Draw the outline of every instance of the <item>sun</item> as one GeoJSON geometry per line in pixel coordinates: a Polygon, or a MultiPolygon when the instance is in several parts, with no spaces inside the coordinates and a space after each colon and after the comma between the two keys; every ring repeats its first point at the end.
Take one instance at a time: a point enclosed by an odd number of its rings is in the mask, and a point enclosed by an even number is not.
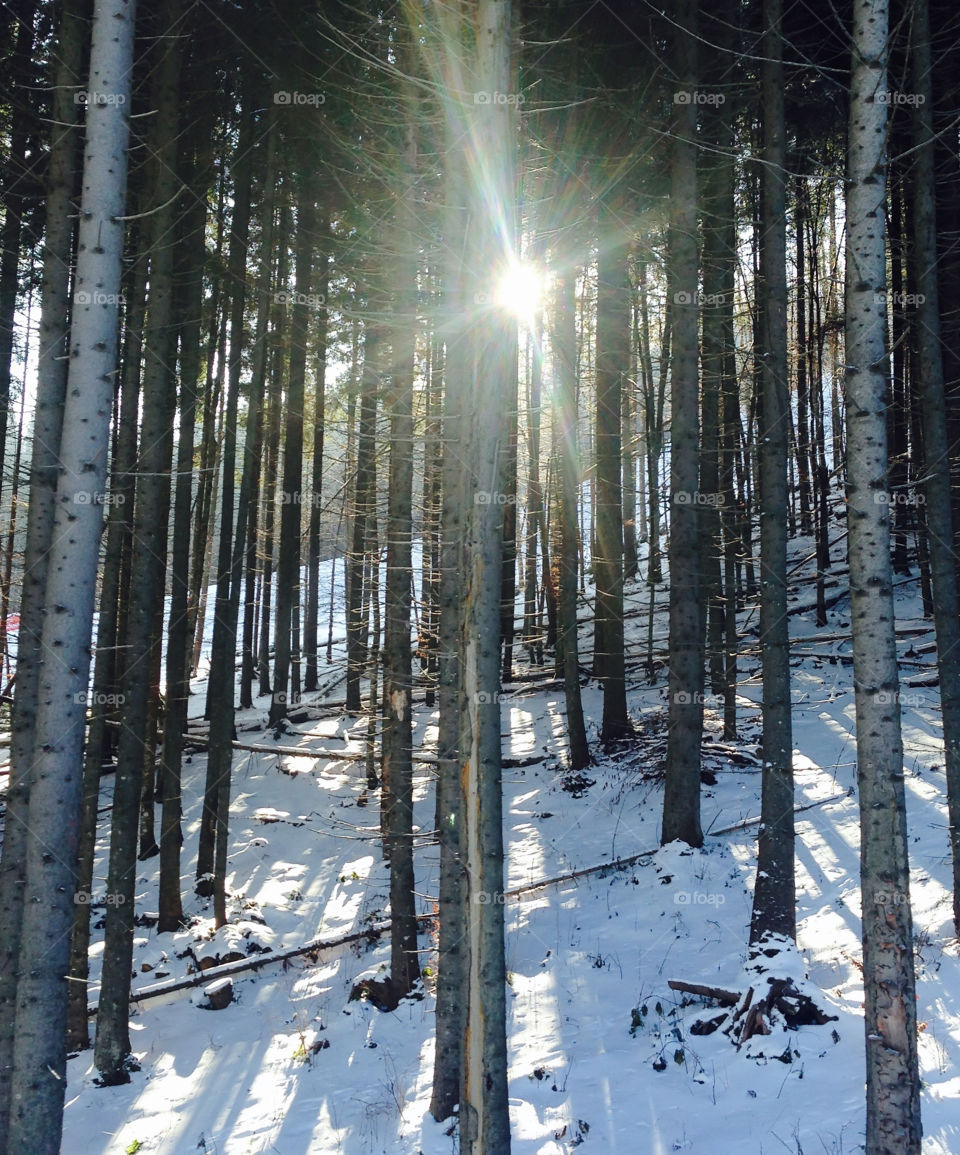
{"type": "Polygon", "coordinates": [[[522,322],[529,323],[540,306],[544,288],[543,272],[533,265],[522,261],[516,261],[509,266],[501,277],[496,290],[496,304],[508,311],[522,322]]]}

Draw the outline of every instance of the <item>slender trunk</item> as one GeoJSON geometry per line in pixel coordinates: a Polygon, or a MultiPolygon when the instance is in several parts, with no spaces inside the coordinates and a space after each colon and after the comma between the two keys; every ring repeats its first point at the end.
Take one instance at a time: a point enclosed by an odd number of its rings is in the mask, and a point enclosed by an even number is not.
{"type": "Polygon", "coordinates": [[[27,201],[25,194],[31,164],[29,147],[30,137],[35,130],[35,112],[28,98],[37,4],[32,2],[17,7],[17,29],[13,50],[7,60],[7,81],[20,98],[13,103],[10,112],[11,122],[4,152],[4,217],[0,237],[0,487],[3,482],[3,467],[6,448],[14,340],[18,298],[20,294],[20,265],[23,216],[27,201]]]}
{"type": "Polygon", "coordinates": [[[256,325],[253,341],[253,355],[241,484],[241,501],[247,513],[243,526],[239,516],[233,554],[245,552],[244,603],[239,704],[242,709],[253,705],[253,685],[255,667],[253,643],[257,602],[257,530],[263,442],[263,409],[269,349],[268,332],[271,309],[270,287],[274,256],[274,230],[276,167],[277,105],[268,112],[264,190],[261,206],[261,257],[259,273],[259,296],[256,325]]]}
{"type": "MultiPolygon", "coordinates": [[[[668,739],[662,838],[664,844],[677,839],[699,847],[704,842],[700,824],[700,754],[702,729],[703,645],[700,616],[698,494],[699,466],[698,329],[696,123],[696,108],[689,100],[675,104],[671,184],[670,265],[672,344],[671,522],[669,552],[670,586],[669,628],[668,739]]],[[[679,85],[691,93],[697,86],[697,0],[680,0],[677,10],[677,54],[679,85]]]]}
{"type": "Polygon", "coordinates": [[[102,511],[97,497],[103,492],[114,384],[128,139],[128,112],[134,41],[134,4],[116,0],[96,0],[91,28],[90,91],[112,95],[113,100],[88,104],[74,310],[70,336],[70,358],[59,455],[56,509],[50,542],[44,604],[58,610],[45,615],[39,652],[58,655],[59,661],[44,663],[38,678],[33,770],[29,801],[26,863],[7,1150],[56,1155],[60,1147],[66,1072],[65,1024],[81,780],[77,768],[81,763],[102,511]]]}
{"type": "Polygon", "coordinates": [[[63,0],[53,79],[53,118],[58,127],[51,140],[47,174],[46,225],[43,247],[39,352],[28,514],[17,651],[17,682],[11,721],[11,771],[8,784],[0,877],[0,1148],[5,1140],[9,1120],[17,972],[20,949],[29,826],[27,818],[42,665],[41,639],[44,620],[44,598],[52,539],[58,473],[57,469],[68,368],[69,281],[74,234],[74,217],[71,211],[77,164],[79,110],[72,97],[80,75],[85,27],[80,0],[63,0]]]}
{"type": "Polygon", "coordinates": [[[577,492],[579,472],[578,415],[576,388],[574,277],[560,269],[556,275],[553,345],[557,378],[556,418],[560,440],[559,489],[560,551],[557,560],[559,572],[558,623],[558,649],[562,654],[562,668],[570,749],[570,767],[574,770],[583,769],[590,761],[581,697],[577,621],[577,492]]]}
{"type": "Polygon", "coordinates": [[[374,476],[375,430],[381,354],[383,335],[376,322],[370,321],[365,328],[363,369],[357,442],[351,549],[347,561],[346,583],[347,593],[347,659],[346,708],[348,712],[359,712],[361,708],[360,685],[367,645],[363,607],[364,593],[363,572],[375,495],[374,476]]]}
{"type": "Polygon", "coordinates": [[[311,288],[316,221],[316,194],[308,162],[300,178],[295,266],[295,290],[290,329],[290,351],[284,450],[274,645],[275,649],[273,691],[268,722],[275,726],[287,713],[288,702],[294,700],[289,688],[293,608],[300,598],[301,501],[303,481],[303,419],[305,394],[306,348],[312,302],[311,288]]]}
{"type": "Polygon", "coordinates": [[[936,254],[937,233],[934,137],[932,105],[930,24],[928,0],[918,0],[914,13],[912,67],[915,93],[923,97],[914,108],[915,157],[912,234],[917,296],[918,379],[923,415],[925,515],[929,532],[930,565],[945,754],[947,792],[953,872],[953,913],[955,929],[960,933],[960,604],[952,539],[952,519],[948,431],[940,334],[940,301],[936,254]]]}
{"type": "Polygon", "coordinates": [[[763,133],[761,285],[763,405],[758,438],[760,443],[761,595],[759,631],[762,661],[762,795],[757,868],[750,929],[751,949],[756,957],[777,937],[795,940],[794,807],[787,587],[788,418],[790,405],[787,351],[786,164],[781,0],[764,0],[763,69],[763,133]]]}
{"type": "Polygon", "coordinates": [[[242,102],[239,136],[233,166],[235,192],[227,279],[233,290],[230,317],[230,352],[226,398],[224,403],[220,527],[217,562],[213,636],[206,708],[210,719],[210,737],[196,871],[198,894],[214,894],[214,864],[216,848],[226,838],[228,814],[221,812],[221,804],[228,799],[233,754],[236,632],[231,586],[237,444],[237,416],[244,344],[245,275],[250,217],[251,187],[251,151],[255,138],[254,95],[249,81],[242,102]]]}
{"type": "MultiPolygon", "coordinates": [[[[177,930],[184,922],[181,892],[182,803],[181,778],[183,739],[187,724],[191,630],[189,609],[191,506],[193,494],[194,442],[201,361],[202,308],[203,290],[202,261],[206,215],[206,205],[199,197],[180,228],[178,281],[181,395],[180,399],[173,535],[171,561],[171,602],[166,661],[166,705],[161,762],[162,788],[158,934],[177,930]]],[[[185,183],[197,191],[206,176],[210,159],[202,120],[193,141],[194,153],[187,158],[185,183]]]]}
{"type": "Polygon", "coordinates": [[[625,369],[629,362],[630,302],[626,246],[614,237],[621,228],[619,214],[610,212],[602,222],[599,253],[596,340],[596,537],[593,563],[596,585],[595,669],[599,673],[603,694],[602,742],[607,743],[623,740],[632,733],[626,703],[623,620],[623,519],[621,477],[621,402],[625,369]]]}
{"type": "Polygon", "coordinates": [[[886,436],[887,372],[883,214],[887,111],[875,95],[887,89],[888,0],[863,0],[854,9],[846,206],[846,253],[845,384],[847,423],[847,505],[861,838],[861,888],[867,1070],[866,1155],[919,1155],[921,1144],[915,986],[898,675],[890,549],[889,507],[877,498],[885,496],[888,466],[886,436]]]}
{"type": "MultiPolygon", "coordinates": [[[[153,229],[150,248],[150,283],[146,330],[142,419],[135,509],[127,645],[121,689],[122,716],[114,784],[103,960],[94,1060],[104,1086],[129,1082],[127,1063],[131,1051],[128,1024],[135,909],[137,846],[137,821],[147,755],[152,776],[156,749],[148,733],[158,606],[163,604],[175,396],[175,323],[173,281],[174,196],[179,183],[176,171],[179,81],[181,57],[178,39],[163,40],[163,53],[155,74],[153,100],[156,111],[151,134],[151,150],[157,161],[152,175],[156,209],[149,220],[153,229]]],[[[162,28],[173,28],[179,20],[180,0],[165,0],[159,15],[162,28]]]]}
{"type": "MultiPolygon", "coordinates": [[[[463,692],[460,725],[461,838],[466,890],[465,1026],[460,1096],[460,1149],[463,1155],[510,1152],[510,1126],[508,1105],[503,897],[503,851],[499,674],[499,635],[503,541],[503,507],[480,496],[499,490],[503,469],[498,450],[505,439],[504,409],[509,410],[516,396],[516,330],[510,319],[493,309],[482,311],[471,323],[468,366],[469,423],[466,429],[464,495],[466,529],[463,552],[462,647],[463,692]]],[[[513,250],[511,209],[513,202],[513,122],[510,107],[492,102],[467,106],[468,140],[483,140],[489,181],[470,185],[470,221],[464,252],[466,269],[490,269],[489,254],[513,250]]],[[[476,63],[474,90],[511,92],[510,61],[510,0],[479,0],[475,13],[476,63]]],[[[449,161],[469,171],[469,154],[454,154],[449,161]]],[[[489,301],[494,299],[493,286],[481,283],[489,301]]]]}
{"type": "MultiPolygon", "coordinates": [[[[443,412],[440,432],[441,460],[441,489],[438,600],[438,716],[436,824],[440,849],[438,960],[435,1055],[430,1113],[439,1122],[452,1116],[459,1100],[466,1015],[464,995],[466,968],[465,938],[468,913],[462,851],[463,810],[460,789],[460,715],[463,685],[459,630],[464,578],[460,568],[467,511],[460,448],[465,444],[466,414],[469,401],[469,355],[467,346],[468,286],[461,255],[467,236],[468,220],[464,205],[466,183],[458,148],[461,111],[448,96],[446,143],[448,162],[444,176],[444,227],[447,240],[438,329],[445,335],[443,412]]],[[[454,50],[462,36],[457,5],[438,4],[439,38],[459,90],[465,90],[468,84],[454,50]]]]}
{"type": "Polygon", "coordinates": [[[304,635],[305,673],[304,692],[316,691],[318,687],[318,623],[319,615],[321,543],[320,539],[323,471],[328,314],[325,305],[328,287],[327,248],[329,241],[329,221],[325,216],[319,221],[318,234],[320,248],[316,280],[317,298],[320,305],[315,321],[314,339],[315,389],[308,540],[307,590],[304,635]]]}

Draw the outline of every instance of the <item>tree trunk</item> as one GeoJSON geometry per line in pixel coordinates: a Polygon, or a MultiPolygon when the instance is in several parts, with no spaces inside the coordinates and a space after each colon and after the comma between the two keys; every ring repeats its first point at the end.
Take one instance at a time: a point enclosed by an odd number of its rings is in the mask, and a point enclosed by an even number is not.
{"type": "MultiPolygon", "coordinates": [[[[459,628],[463,591],[461,564],[466,515],[465,482],[459,448],[465,444],[470,383],[470,365],[467,337],[469,294],[465,267],[461,259],[468,231],[465,172],[458,148],[463,112],[451,102],[446,123],[445,145],[448,161],[444,175],[444,226],[446,259],[440,297],[438,329],[445,335],[443,412],[440,433],[441,508],[438,604],[438,716],[436,824],[440,851],[438,954],[435,1053],[430,1113],[439,1122],[452,1116],[459,1100],[466,1015],[466,953],[464,944],[468,913],[462,849],[463,806],[460,791],[460,716],[463,686],[459,628]]],[[[462,91],[469,83],[462,75],[462,63],[452,51],[464,34],[458,5],[446,3],[437,6],[439,51],[445,52],[447,62],[462,91]]]]}
{"type": "Polygon", "coordinates": [[[295,290],[290,329],[290,353],[284,450],[274,645],[275,651],[273,690],[268,723],[275,725],[286,716],[292,695],[289,691],[293,608],[300,596],[301,501],[303,481],[303,419],[305,394],[306,348],[312,299],[311,292],[316,220],[316,195],[309,162],[304,164],[299,180],[295,275],[295,290]]]}
{"type": "Polygon", "coordinates": [[[698,331],[696,109],[689,96],[696,88],[697,56],[697,0],[680,0],[677,10],[676,45],[679,85],[687,94],[687,101],[675,103],[669,243],[672,329],[671,464],[671,521],[669,545],[670,591],[669,626],[668,739],[662,839],[665,844],[678,838],[696,847],[704,842],[700,824],[700,754],[702,729],[703,647],[700,610],[698,497],[699,467],[698,331]]]}
{"type": "Polygon", "coordinates": [[[7,81],[20,98],[12,104],[4,160],[4,217],[0,237],[0,487],[3,482],[3,468],[7,438],[12,364],[20,281],[21,238],[30,160],[28,146],[31,133],[35,126],[36,113],[29,98],[30,77],[37,4],[31,2],[17,6],[17,28],[13,51],[7,59],[7,81]]]}
{"type": "MultiPolygon", "coordinates": [[[[157,65],[152,96],[156,114],[151,131],[155,210],[151,216],[150,283],[146,330],[142,418],[134,524],[126,657],[121,685],[122,716],[114,786],[102,972],[94,1060],[104,1086],[129,1082],[127,1063],[131,1051],[128,1024],[135,909],[137,853],[137,823],[145,765],[144,739],[147,734],[152,682],[151,672],[158,605],[163,605],[175,395],[174,363],[176,350],[173,281],[174,231],[174,197],[179,184],[176,168],[179,80],[181,59],[179,39],[161,40],[163,54],[157,65]]],[[[180,0],[166,0],[158,14],[162,29],[174,27],[179,20],[180,0]]],[[[155,752],[147,739],[151,775],[155,752]]]]}
{"type": "Polygon", "coordinates": [[[374,478],[375,429],[379,380],[380,345],[384,337],[375,321],[370,321],[365,327],[362,377],[354,491],[354,503],[350,551],[347,558],[345,576],[347,595],[346,600],[347,656],[346,711],[357,713],[361,710],[360,683],[365,662],[366,634],[363,612],[363,580],[364,562],[369,536],[369,527],[375,495],[374,478]]]}
{"type": "Polygon", "coordinates": [[[553,343],[557,380],[556,419],[559,430],[559,514],[560,528],[558,618],[558,649],[561,653],[567,721],[570,745],[570,769],[582,770],[590,761],[581,697],[577,619],[577,499],[579,472],[578,417],[575,347],[576,343],[575,324],[574,278],[563,266],[556,271],[553,343]]]}
{"type": "Polygon", "coordinates": [[[761,596],[759,629],[762,661],[762,796],[757,868],[750,929],[751,949],[757,955],[774,937],[796,939],[794,856],[794,807],[787,587],[788,420],[790,405],[787,358],[786,169],[781,0],[764,0],[763,69],[763,145],[760,290],[763,294],[762,319],[762,372],[763,402],[758,437],[760,442],[761,596]]]}
{"type": "Polygon", "coordinates": [[[887,111],[875,95],[887,90],[888,0],[863,0],[854,7],[846,209],[846,336],[847,488],[851,606],[861,833],[861,887],[867,1069],[867,1155],[919,1155],[921,1144],[915,984],[895,626],[891,568],[889,506],[884,502],[888,467],[886,436],[887,372],[883,214],[887,111]]]}
{"type": "MultiPolygon", "coordinates": [[[[464,496],[466,531],[461,566],[463,577],[462,621],[463,701],[460,724],[461,840],[466,889],[465,992],[466,1006],[460,1096],[460,1150],[465,1155],[511,1152],[508,1108],[503,897],[503,853],[499,684],[499,636],[504,507],[489,498],[498,489],[502,472],[497,449],[505,440],[504,409],[509,409],[515,390],[515,324],[491,307],[472,319],[469,349],[469,423],[463,443],[465,460],[464,496]]],[[[487,180],[469,184],[470,220],[464,252],[466,270],[484,270],[491,280],[491,253],[513,254],[513,122],[509,106],[492,102],[466,106],[467,140],[484,140],[487,180]]],[[[510,3],[506,0],[480,0],[475,9],[476,71],[467,89],[505,93],[510,91],[510,3]]],[[[449,162],[470,169],[467,153],[451,155],[449,162]]],[[[494,285],[480,282],[488,302],[495,299],[494,285]]]]}
{"type": "Polygon", "coordinates": [[[224,795],[228,801],[234,730],[236,628],[231,589],[237,442],[237,419],[244,340],[245,275],[250,216],[251,188],[250,154],[255,138],[255,96],[248,80],[242,103],[239,135],[233,165],[235,191],[227,279],[233,290],[230,314],[230,355],[223,421],[222,474],[220,528],[217,563],[213,637],[206,709],[210,719],[210,739],[197,860],[197,893],[207,895],[214,893],[214,860],[218,840],[226,837],[228,815],[219,811],[224,795]]]}
{"type": "MultiPolygon", "coordinates": [[[[392,376],[387,404],[390,425],[383,679],[382,792],[381,807],[385,855],[390,862],[391,978],[396,997],[408,994],[420,977],[414,884],[413,827],[411,589],[412,582],[413,422],[413,391],[416,361],[418,259],[413,202],[418,166],[415,107],[412,91],[405,90],[401,98],[403,120],[399,178],[403,192],[398,200],[397,234],[400,251],[395,263],[396,290],[393,313],[392,376]]],[[[401,72],[406,76],[413,72],[410,48],[403,40],[410,33],[405,29],[398,33],[402,40],[399,50],[401,72]]]]}
{"type": "Polygon", "coordinates": [[[0,876],[0,1148],[5,1138],[9,1121],[17,973],[20,948],[29,825],[27,821],[43,650],[41,644],[44,617],[44,599],[56,506],[57,468],[68,367],[69,278],[74,232],[72,205],[76,171],[79,110],[73,99],[81,68],[85,25],[81,17],[79,0],[65,0],[62,6],[53,79],[53,118],[61,129],[52,138],[47,174],[46,232],[44,239],[38,371],[26,543],[17,652],[17,682],[11,721],[11,771],[8,785],[0,876]]]}
{"type": "Polygon", "coordinates": [[[195,431],[201,358],[203,279],[202,261],[206,215],[206,203],[199,195],[211,165],[207,127],[201,119],[182,168],[186,185],[197,194],[197,200],[180,228],[178,279],[181,396],[179,418],[174,517],[171,565],[171,603],[166,666],[166,704],[161,762],[162,788],[158,933],[173,932],[184,923],[180,881],[182,836],[181,824],[182,812],[181,773],[183,738],[187,723],[191,637],[190,624],[190,543],[195,431]]]}
{"type": "Polygon", "coordinates": [[[44,604],[57,610],[45,615],[40,651],[60,656],[58,661],[44,663],[38,679],[34,774],[30,789],[28,826],[32,833],[27,852],[11,1090],[12,1100],[6,1150],[51,1155],[59,1152],[66,1076],[65,1019],[81,778],[80,773],[102,513],[98,497],[103,491],[114,383],[128,138],[128,113],[134,37],[134,3],[121,0],[96,0],[92,22],[89,90],[115,97],[88,105],[74,311],[70,339],[70,361],[59,456],[60,467],[44,604]]]}
{"type": "Polygon", "coordinates": [[[318,626],[320,593],[321,525],[327,350],[328,311],[325,306],[328,289],[328,272],[329,220],[325,215],[318,223],[319,252],[316,284],[320,306],[315,321],[315,388],[313,442],[307,555],[308,559],[307,591],[304,636],[305,669],[304,692],[315,692],[318,687],[318,626]]]}
{"type": "Polygon", "coordinates": [[[933,604],[945,752],[947,792],[953,872],[953,913],[955,930],[960,934],[960,609],[953,542],[948,431],[940,334],[940,301],[936,254],[937,241],[930,31],[928,0],[918,0],[914,13],[912,61],[914,92],[924,98],[916,104],[913,115],[916,153],[912,197],[913,221],[912,231],[917,297],[918,380],[923,418],[925,514],[928,527],[933,604]]]}
{"type": "Polygon", "coordinates": [[[626,703],[623,624],[623,517],[621,479],[621,418],[623,379],[629,362],[630,300],[627,272],[627,248],[617,236],[622,229],[620,215],[610,211],[601,223],[598,275],[596,341],[596,537],[593,564],[596,586],[595,666],[603,691],[603,713],[601,737],[604,744],[623,740],[632,734],[626,703]]]}

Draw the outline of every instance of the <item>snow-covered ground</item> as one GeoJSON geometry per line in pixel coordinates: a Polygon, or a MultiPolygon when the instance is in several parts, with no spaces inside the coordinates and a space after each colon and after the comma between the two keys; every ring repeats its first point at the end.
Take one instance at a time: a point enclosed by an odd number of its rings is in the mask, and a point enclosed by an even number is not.
{"type": "MultiPolygon", "coordinates": [[[[718,781],[703,788],[704,849],[695,852],[677,843],[658,850],[665,726],[664,671],[654,687],[642,684],[647,590],[635,585],[629,594],[630,709],[639,729],[635,749],[592,766],[586,782],[572,783],[564,773],[565,727],[562,691],[516,683],[502,701],[507,885],[510,889],[651,851],[634,862],[508,897],[505,905],[513,1151],[520,1155],[560,1155],[582,1145],[584,1152],[847,1155],[863,1148],[864,1074],[854,722],[848,603],[840,602],[819,638],[811,611],[790,617],[796,643],[793,674],[799,923],[801,963],[834,1022],[752,1039],[739,1053],[722,1032],[697,1037],[689,1029],[705,1010],[669,989],[670,978],[742,989],[759,807],[759,671],[755,657],[741,659],[740,737],[732,749],[721,741],[721,713],[707,700],[708,769],[718,781]]],[[[386,935],[236,975],[234,1003],[221,1011],[205,1010],[198,990],[143,1001],[133,1008],[132,1039],[141,1068],[126,1087],[98,1089],[89,1050],[69,1061],[63,1155],[112,1155],[119,1152],[298,1155],[455,1152],[457,1139],[428,1115],[433,1056],[432,974],[427,974],[424,995],[387,1014],[347,997],[359,975],[386,968],[390,946],[386,935]]],[[[184,894],[192,926],[175,936],[138,926],[135,989],[187,975],[202,957],[273,952],[363,929],[388,915],[388,879],[379,851],[376,797],[363,807],[364,762],[243,752],[235,760],[230,857],[231,925],[214,936],[211,905],[191,891],[205,757],[195,752],[185,766],[184,894]]],[[[925,1155],[960,1154],[960,962],[950,920],[950,872],[938,691],[906,684],[935,661],[916,590],[907,584],[898,590],[913,906],[916,931],[925,1155]]],[[[319,710],[276,740],[270,731],[239,734],[255,743],[351,752],[363,750],[367,721],[319,710]]],[[[417,878],[423,912],[432,912],[439,879],[430,766],[416,766],[417,878]]],[[[157,859],[139,865],[138,914],[157,909],[157,859]]],[[[417,745],[432,746],[438,717],[421,705],[414,718],[417,745]]],[[[107,829],[102,832],[93,898],[103,897],[107,829]]],[[[600,718],[600,694],[592,683],[583,691],[587,719],[600,718]]],[[[266,698],[237,718],[243,729],[266,719],[266,698]]],[[[434,931],[422,935],[423,966],[433,968],[434,931]]],[[[661,593],[655,636],[665,649],[665,600],[661,593]]],[[[95,947],[90,998],[96,1002],[99,958],[95,947]]],[[[802,584],[797,598],[810,602],[813,586],[802,584]]],[[[202,683],[190,711],[202,714],[202,683]]]]}

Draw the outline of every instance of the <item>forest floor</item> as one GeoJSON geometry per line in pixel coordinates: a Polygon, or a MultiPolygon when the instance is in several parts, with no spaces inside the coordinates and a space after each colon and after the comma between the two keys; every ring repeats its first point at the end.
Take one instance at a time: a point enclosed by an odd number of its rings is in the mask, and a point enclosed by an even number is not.
{"type": "MultiPolygon", "coordinates": [[[[722,703],[707,697],[705,768],[717,781],[703,788],[704,849],[658,848],[666,726],[665,669],[654,686],[645,685],[646,587],[628,588],[629,706],[639,735],[631,748],[596,762],[579,782],[564,771],[565,729],[562,689],[520,683],[506,687],[502,703],[507,887],[512,889],[594,866],[607,868],[510,897],[505,902],[511,1123],[514,1155],[560,1155],[582,1145],[584,1152],[719,1155],[846,1155],[863,1149],[865,1076],[854,717],[848,601],[838,601],[824,631],[815,628],[812,584],[799,583],[791,614],[797,821],[797,887],[800,964],[833,1022],[756,1037],[738,1051],[725,1034],[691,1035],[695,1020],[719,1013],[670,989],[669,979],[743,990],[759,806],[759,669],[756,655],[740,659],[739,740],[722,743],[722,703]],[[626,867],[615,863],[650,851],[626,867]]],[[[359,977],[385,973],[390,945],[386,934],[235,975],[235,1000],[223,1010],[205,1010],[201,987],[143,1000],[133,1006],[132,1041],[141,1069],[127,1086],[99,1089],[89,1050],[69,1060],[63,1155],[311,1153],[449,1155],[457,1139],[430,1118],[434,1006],[431,971],[421,995],[388,1014],[348,997],[359,977]]],[[[388,917],[388,881],[379,846],[377,797],[364,802],[364,763],[246,751],[236,756],[231,816],[230,925],[214,935],[211,905],[191,888],[206,757],[195,752],[184,767],[185,835],[183,889],[191,926],[177,935],[137,926],[135,989],[184,977],[205,957],[256,956],[362,930],[388,917]]],[[[935,659],[915,584],[900,584],[897,601],[919,1011],[925,1155],[960,1153],[960,959],[950,919],[950,871],[938,689],[908,684],[930,680],[935,659]]],[[[257,745],[362,752],[368,721],[318,710],[316,720],[238,737],[257,745]]],[[[417,882],[424,914],[433,911],[438,886],[431,767],[416,765],[417,882]]],[[[157,859],[139,864],[138,916],[157,910],[157,859]]],[[[415,742],[429,753],[436,735],[437,713],[422,706],[415,712],[415,742]]],[[[108,822],[101,832],[93,896],[103,898],[108,822]]],[[[266,720],[267,698],[237,717],[242,731],[266,720]]],[[[586,718],[600,718],[600,693],[592,682],[583,691],[586,718]]],[[[424,924],[422,964],[435,969],[433,924],[424,924]]],[[[660,591],[654,634],[665,650],[666,594],[660,591]]],[[[90,1000],[96,1002],[102,943],[93,949],[90,1000]]],[[[747,648],[755,640],[756,612],[740,618],[747,648]]],[[[202,715],[204,683],[198,682],[190,713],[202,715]]],[[[101,805],[109,806],[112,778],[106,777],[101,805]]],[[[810,555],[810,541],[799,541],[795,557],[810,555]]]]}

